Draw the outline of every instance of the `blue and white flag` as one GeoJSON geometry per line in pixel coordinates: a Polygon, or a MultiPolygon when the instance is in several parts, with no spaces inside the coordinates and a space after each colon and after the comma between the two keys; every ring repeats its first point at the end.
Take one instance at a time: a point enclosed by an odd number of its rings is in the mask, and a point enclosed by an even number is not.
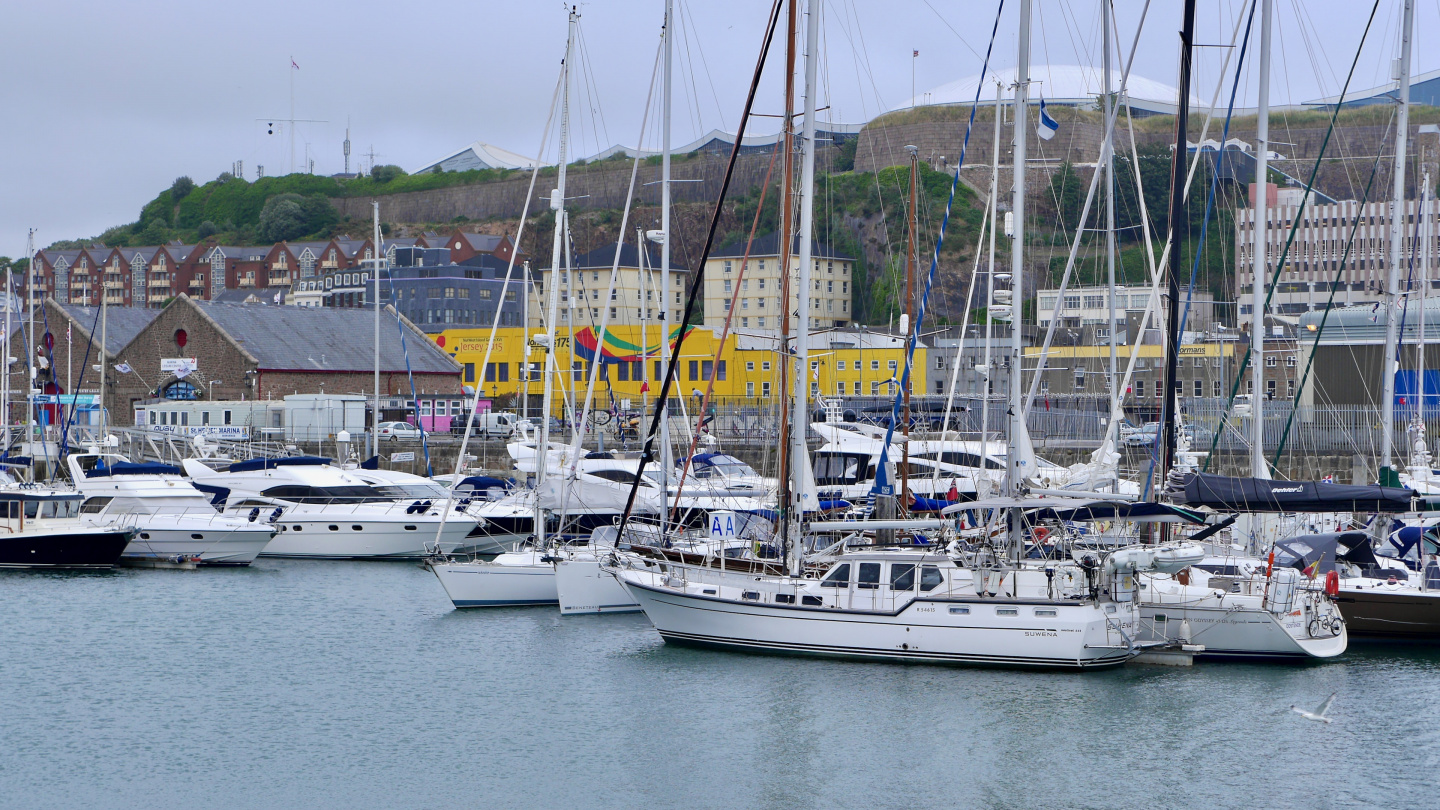
{"type": "Polygon", "coordinates": [[[1041,139],[1048,140],[1052,139],[1058,130],[1058,124],[1048,113],[1046,103],[1042,96],[1040,104],[1039,117],[1037,125],[1037,133],[1041,139]]]}

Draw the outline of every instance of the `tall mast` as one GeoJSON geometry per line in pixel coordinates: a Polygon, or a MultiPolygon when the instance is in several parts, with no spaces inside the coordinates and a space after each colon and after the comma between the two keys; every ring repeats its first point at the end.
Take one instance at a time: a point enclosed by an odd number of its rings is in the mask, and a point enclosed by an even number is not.
{"type": "MultiPolygon", "coordinates": [[[[1106,226],[1105,230],[1108,288],[1109,373],[1108,384],[1110,392],[1111,418],[1118,409],[1120,393],[1118,389],[1117,335],[1116,316],[1116,244],[1115,231],[1113,127],[1107,126],[1105,145],[1101,152],[1107,156],[1103,169],[1105,180],[1106,226]]],[[[1102,0],[1103,54],[1103,92],[1105,121],[1110,121],[1115,100],[1112,95],[1111,54],[1111,0],[1102,0]]]]}
{"type": "Polygon", "coordinates": [[[104,280],[105,276],[102,269],[101,302],[100,337],[100,351],[99,394],[101,425],[100,433],[102,450],[108,446],[106,441],[108,430],[107,410],[105,406],[105,397],[108,361],[107,350],[108,293],[105,287],[104,280]]]}
{"type": "Polygon", "coordinates": [[[780,294],[781,323],[778,333],[779,355],[778,359],[781,418],[780,466],[779,473],[780,492],[779,503],[785,513],[782,517],[782,547],[788,549],[792,538],[796,543],[800,539],[791,532],[793,488],[792,484],[793,454],[788,451],[793,440],[790,413],[790,378],[794,370],[790,357],[790,301],[794,286],[790,282],[789,268],[793,241],[790,228],[793,214],[792,182],[793,178],[793,122],[796,25],[798,0],[788,0],[785,47],[786,58],[784,108],[782,115],[782,145],[783,155],[782,174],[781,219],[776,241],[780,294]]]}
{"type": "MultiPolygon", "coordinates": [[[[906,328],[901,330],[907,334],[914,329],[914,278],[917,261],[917,232],[918,226],[917,195],[918,149],[909,145],[911,168],[909,199],[910,215],[908,225],[909,233],[906,262],[905,293],[906,328]]],[[[903,433],[907,439],[902,449],[901,477],[901,496],[900,503],[902,510],[909,510],[909,465],[908,460],[910,423],[911,387],[907,386],[903,393],[903,433]]]]}
{"type": "Polygon", "coordinates": [[[1399,273],[1402,254],[1410,81],[1411,46],[1413,23],[1414,0],[1405,0],[1400,42],[1401,50],[1396,71],[1398,108],[1396,123],[1396,138],[1393,193],[1390,222],[1390,256],[1385,293],[1386,337],[1382,370],[1383,381],[1382,406],[1381,483],[1387,480],[1387,472],[1392,466],[1394,419],[1395,377],[1398,370],[1398,321],[1395,313],[1399,297],[1399,273]]]}
{"type": "Polygon", "coordinates": [[[1160,470],[1154,478],[1156,486],[1163,486],[1164,478],[1172,466],[1176,447],[1176,421],[1178,356],[1180,336],[1179,242],[1186,223],[1185,176],[1192,51],[1194,37],[1196,0],[1185,0],[1181,37],[1181,57],[1174,148],[1172,157],[1169,224],[1168,292],[1170,304],[1165,351],[1166,355],[1165,386],[1160,426],[1163,439],[1163,451],[1160,470]]]}
{"type": "Polygon", "coordinates": [[[374,262],[372,266],[372,277],[374,284],[374,395],[373,422],[371,436],[371,456],[377,456],[379,452],[378,428],[381,410],[381,381],[380,340],[381,318],[380,312],[381,304],[380,270],[381,262],[381,232],[379,218],[379,202],[373,202],[373,228],[374,262]]]}
{"type": "MultiPolygon", "coordinates": [[[[27,240],[27,254],[29,258],[27,289],[27,297],[31,302],[28,315],[27,340],[25,341],[27,377],[25,381],[26,387],[26,409],[27,441],[32,459],[36,456],[34,452],[35,418],[33,396],[34,386],[37,379],[33,347],[34,343],[34,321],[33,288],[35,255],[34,240],[35,230],[31,228],[27,240]]],[[[35,481],[35,466],[32,461],[30,468],[31,481],[35,481]]],[[[104,402],[102,388],[100,403],[103,415],[104,402]]],[[[8,354],[6,358],[8,364],[8,354]]]]}
{"type": "MultiPolygon", "coordinates": [[[[1028,117],[1028,95],[1032,0],[1021,0],[1015,98],[1012,213],[1013,223],[1011,266],[1012,306],[1008,413],[1010,422],[1004,495],[1014,498],[1019,496],[1024,475],[1021,443],[1026,428],[1023,410],[1022,367],[1022,303],[1024,299],[1024,278],[1025,178],[1028,117]]],[[[1023,550],[1023,530],[1022,509],[1011,509],[1009,525],[1010,552],[1017,562],[1023,550]]]]}
{"type": "MultiPolygon", "coordinates": [[[[661,334],[661,360],[667,364],[670,358],[668,319],[666,315],[670,305],[671,229],[671,108],[672,101],[673,0],[666,0],[663,39],[662,113],[661,244],[660,316],[661,334]]],[[[667,398],[656,404],[662,413],[660,442],[661,460],[659,473],[662,504],[669,504],[668,483],[673,463],[667,398]]],[[[660,518],[662,537],[668,520],[668,508],[662,508],[660,518]]]]}
{"type": "Polygon", "coordinates": [[[1251,368],[1253,383],[1250,432],[1251,456],[1251,476],[1258,478],[1270,478],[1269,469],[1264,457],[1263,437],[1264,427],[1264,398],[1265,288],[1268,276],[1267,248],[1268,244],[1268,224],[1269,82],[1271,51],[1272,0],[1260,0],[1261,22],[1258,73],[1258,116],[1257,120],[1255,190],[1253,204],[1255,220],[1253,231],[1252,285],[1251,368]]]}
{"type": "MultiPolygon", "coordinates": [[[[815,0],[809,0],[806,9],[804,116],[801,145],[802,152],[799,245],[799,284],[801,292],[797,326],[797,341],[796,352],[799,368],[796,378],[792,472],[798,485],[792,489],[798,494],[793,505],[794,520],[801,521],[806,507],[818,508],[818,504],[805,502],[812,493],[807,487],[799,485],[809,467],[806,439],[808,432],[808,418],[807,397],[812,379],[808,352],[809,312],[812,306],[811,286],[814,197],[816,96],[818,92],[816,77],[820,4],[815,0]]],[[[792,575],[801,576],[801,558],[800,535],[797,531],[794,537],[795,545],[791,566],[792,575]]]]}
{"type": "Polygon", "coordinates": [[[568,20],[568,33],[562,77],[562,112],[558,156],[557,186],[551,192],[551,207],[555,214],[554,231],[548,291],[545,351],[546,355],[540,432],[537,450],[535,535],[538,548],[544,548],[546,528],[540,492],[547,473],[549,434],[556,367],[555,335],[558,310],[560,279],[560,262],[564,231],[566,227],[564,205],[567,165],[567,146],[569,131],[569,79],[579,15],[577,8],[572,6],[568,20]]]}
{"type": "MultiPolygon", "coordinates": [[[[990,221],[988,271],[987,275],[986,314],[983,367],[985,371],[980,381],[982,388],[980,455],[982,459],[988,458],[988,415],[993,371],[991,357],[993,314],[995,284],[997,232],[1000,228],[998,213],[1000,143],[1002,135],[1002,86],[997,80],[994,113],[994,132],[992,146],[992,167],[990,193],[990,221]]],[[[965,336],[962,332],[960,349],[963,353],[965,336]]],[[[989,494],[988,487],[981,497],[989,494]]]]}

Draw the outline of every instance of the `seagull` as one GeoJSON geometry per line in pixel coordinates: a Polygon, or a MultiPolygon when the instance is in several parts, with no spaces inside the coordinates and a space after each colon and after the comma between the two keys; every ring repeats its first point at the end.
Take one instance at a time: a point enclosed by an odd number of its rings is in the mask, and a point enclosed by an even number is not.
{"type": "Polygon", "coordinates": [[[1328,697],[1324,699],[1314,712],[1304,710],[1293,704],[1289,709],[1306,719],[1329,724],[1332,722],[1332,718],[1325,716],[1337,693],[1331,693],[1328,697]]]}

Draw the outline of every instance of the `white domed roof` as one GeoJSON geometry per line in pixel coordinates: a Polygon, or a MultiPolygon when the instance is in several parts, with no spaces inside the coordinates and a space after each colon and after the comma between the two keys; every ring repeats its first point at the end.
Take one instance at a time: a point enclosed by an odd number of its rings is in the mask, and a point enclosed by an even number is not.
{"type": "MultiPolygon", "coordinates": [[[[1103,77],[1098,67],[1071,65],[1038,65],[1031,68],[1031,101],[1037,103],[1042,96],[1048,103],[1071,104],[1094,104],[1103,89],[1103,77]]],[[[1173,86],[1142,77],[1132,73],[1125,91],[1132,107],[1152,112],[1174,113],[1179,91],[1173,86]]],[[[894,108],[898,110],[915,106],[969,104],[974,102],[982,77],[977,74],[936,87],[894,108]]],[[[1017,68],[1011,67],[994,71],[984,82],[979,94],[981,106],[994,103],[996,79],[1003,84],[1003,99],[1010,100],[1013,96],[1012,88],[1016,80],[1017,68]]],[[[1121,83],[1122,70],[1111,69],[1111,88],[1119,89],[1121,83]]],[[[1192,95],[1190,105],[1198,106],[1204,103],[1192,95]]]]}

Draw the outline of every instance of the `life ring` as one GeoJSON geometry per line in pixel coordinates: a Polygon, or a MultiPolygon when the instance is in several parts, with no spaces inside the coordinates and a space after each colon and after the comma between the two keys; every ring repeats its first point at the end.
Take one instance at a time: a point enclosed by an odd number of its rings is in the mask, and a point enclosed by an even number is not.
{"type": "Polygon", "coordinates": [[[1049,529],[1042,526],[1034,528],[1032,533],[1036,542],[1042,542],[1047,538],[1050,533],[1049,529]]]}
{"type": "Polygon", "coordinates": [[[1326,574],[1324,590],[1327,595],[1333,598],[1339,595],[1339,581],[1338,572],[1332,570],[1326,574]]]}

